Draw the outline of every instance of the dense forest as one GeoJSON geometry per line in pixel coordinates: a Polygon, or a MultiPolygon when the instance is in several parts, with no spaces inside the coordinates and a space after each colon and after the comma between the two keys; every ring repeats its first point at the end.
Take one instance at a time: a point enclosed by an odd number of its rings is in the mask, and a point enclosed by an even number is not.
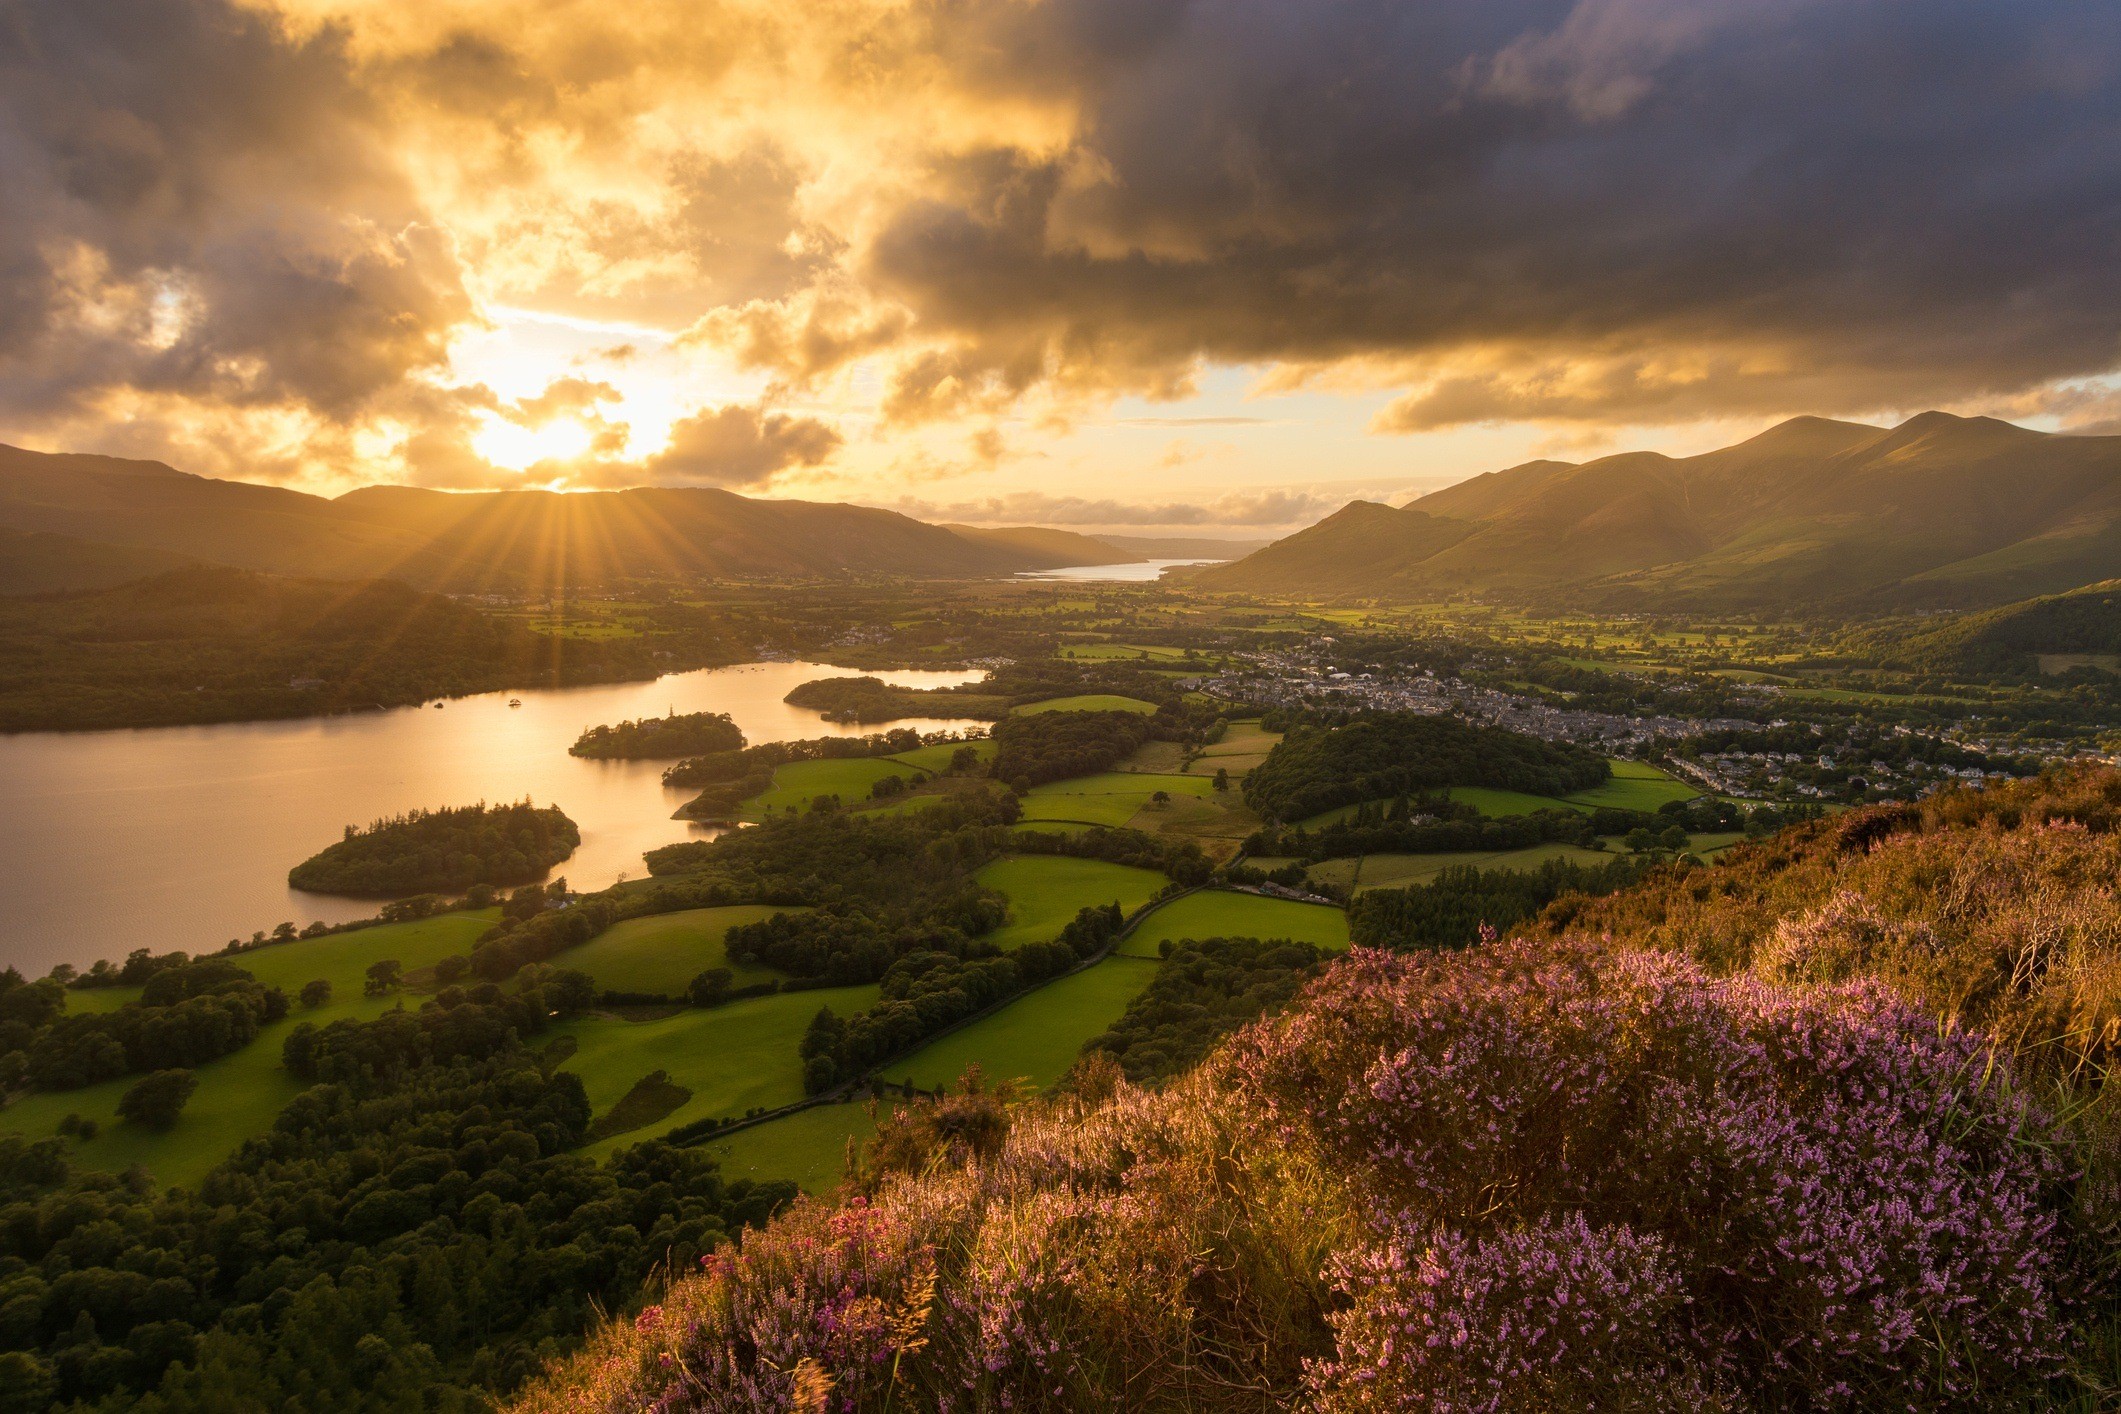
{"type": "Polygon", "coordinates": [[[557,806],[535,807],[528,800],[508,805],[475,805],[413,812],[373,822],[365,828],[347,827],[344,838],[289,870],[290,886],[316,893],[379,897],[415,893],[460,892],[477,885],[504,886],[531,882],[571,855],[581,842],[579,829],[557,806]]]}
{"type": "Polygon", "coordinates": [[[1126,711],[1053,711],[1014,716],[997,723],[991,733],[997,747],[991,770],[995,777],[1022,791],[1039,784],[1105,771],[1150,740],[1155,730],[1148,715],[1126,711]]]}
{"type": "Polygon", "coordinates": [[[1452,717],[1405,713],[1379,713],[1339,726],[1297,722],[1242,786],[1246,801],[1266,820],[1293,822],[1339,807],[1453,786],[1483,786],[1554,797],[1592,788],[1609,778],[1610,767],[1598,753],[1570,744],[1552,743],[1500,728],[1472,725],[1452,717]]]}
{"type": "Polygon", "coordinates": [[[501,689],[647,678],[670,669],[674,650],[693,662],[732,661],[736,645],[706,637],[651,645],[647,639],[592,640],[536,633],[460,603],[389,580],[351,583],[292,579],[216,566],[176,570],[109,589],[64,595],[0,598],[0,731],[89,729],[290,717],[416,703],[439,697],[501,689]]]}
{"type": "Polygon", "coordinates": [[[570,755],[592,759],[627,760],[674,759],[691,756],[739,751],[746,746],[745,736],[727,713],[701,712],[601,725],[585,730],[570,748],[570,755]]]}
{"type": "Polygon", "coordinates": [[[1113,1056],[1130,1082],[1146,1085],[1191,1070],[1219,1040],[1242,1026],[1285,1005],[1306,979],[1316,972],[1326,956],[1311,944],[1243,938],[1186,940],[1170,947],[1151,982],[1107,1031],[1092,1039],[1084,1049],[1113,1056]]]}
{"type": "Polygon", "coordinates": [[[514,1387],[606,1313],[630,1309],[653,1271],[688,1269],[741,1226],[761,1222],[793,1195],[792,1187],[723,1181],[704,1152],[644,1143],[603,1164],[566,1152],[583,1141],[591,1114],[578,1077],[544,1067],[523,1041],[585,1002],[587,979],[536,970],[513,987],[450,988],[418,1012],[296,1030],[286,1041],[289,1068],[312,1083],[273,1124],[192,1190],[157,1190],[141,1176],[70,1170],[61,1141],[0,1140],[0,1407],[29,1411],[72,1402],[101,1413],[220,1414],[234,1409],[471,1414],[514,1387]]]}
{"type": "Polygon", "coordinates": [[[1563,860],[1548,860],[1535,870],[1483,870],[1471,865],[1446,868],[1430,883],[1403,889],[1370,889],[1357,893],[1348,906],[1351,939],[1356,945],[1404,951],[1463,947],[1512,929],[1566,894],[1603,895],[1627,887],[1643,877],[1654,861],[1646,856],[1624,856],[1602,865],[1588,866],[1563,860]]]}
{"type": "Polygon", "coordinates": [[[1010,699],[999,695],[959,689],[922,689],[893,686],[871,676],[820,678],[799,685],[783,698],[791,705],[817,711],[823,720],[849,724],[873,724],[914,717],[964,717],[994,719],[1006,715],[1010,699]]]}
{"type": "Polygon", "coordinates": [[[25,1086],[47,1090],[67,1090],[123,1075],[195,1067],[249,1044],[264,1025],[286,1016],[290,1000],[276,988],[263,987],[233,960],[218,957],[190,960],[180,953],[149,961],[132,976],[143,985],[141,998],[109,1011],[65,1014],[65,988],[57,976],[26,983],[13,967],[0,972],[0,1092],[25,1086]]]}

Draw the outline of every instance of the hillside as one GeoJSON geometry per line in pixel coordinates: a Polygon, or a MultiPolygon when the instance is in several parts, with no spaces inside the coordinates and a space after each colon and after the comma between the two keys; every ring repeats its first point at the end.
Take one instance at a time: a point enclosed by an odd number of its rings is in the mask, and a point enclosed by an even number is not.
{"type": "Polygon", "coordinates": [[[2121,1122],[2099,1088],[2120,1034],[2121,914],[2102,882],[2121,869],[2121,773],[2103,771],[1856,812],[1743,847],[1718,867],[1669,868],[1606,900],[1560,899],[1522,936],[1453,953],[1358,951],[1164,1090],[1135,1088],[1094,1058],[1056,1100],[1021,1106],[975,1089],[888,1117],[838,1204],[800,1204],[621,1320],[516,1405],[527,1414],[583,1409],[1002,1408],[1228,1411],[1543,1410],[2098,1409],[2113,1363],[2121,1122]]]}
{"type": "Polygon", "coordinates": [[[42,594],[104,588],[194,563],[189,557],[170,551],[100,543],[48,532],[0,530],[0,596],[42,594]]]}
{"type": "Polygon", "coordinates": [[[1969,671],[1991,674],[2035,674],[2043,671],[2043,663],[2067,665],[2076,660],[2102,660],[2121,655],[2121,582],[2107,581],[2072,591],[1908,627],[1893,624],[1861,631],[1848,644],[1853,651],[1873,655],[1889,666],[1932,672],[1969,671]]]}
{"type": "Polygon", "coordinates": [[[1101,565],[1139,562],[1145,556],[1122,549],[1103,539],[1069,531],[1036,527],[980,527],[946,522],[942,528],[972,542],[1047,561],[1036,568],[1057,568],[1070,565],[1101,565]]]}
{"type": "Polygon", "coordinates": [[[600,642],[545,636],[394,581],[347,582],[286,578],[216,566],[193,566],[97,591],[0,603],[0,731],[161,725],[300,716],[510,687],[650,677],[663,669],[643,640],[600,642]]]}
{"type": "Polygon", "coordinates": [[[1471,479],[1395,510],[1372,504],[1351,508],[1232,565],[1201,572],[1194,581],[1205,588],[1300,595],[1421,598],[1470,591],[1520,597],[1563,597],[1609,607],[1761,608],[1798,600],[1868,607],[1978,607],[2067,590],[2121,574],[2121,438],[2051,435],[1992,420],[1930,412],[1892,429],[1813,418],[1793,419],[1735,446],[1689,458],[1630,452],[1584,463],[1536,462],[1471,479]]]}
{"type": "MultiPolygon", "coordinates": [[[[650,488],[569,494],[532,491],[453,493],[406,487],[370,487],[330,499],[282,488],[194,476],[154,462],[0,448],[0,531],[57,535],[150,557],[142,573],[194,560],[274,573],[345,579],[388,577],[448,592],[535,592],[642,577],[827,578],[855,575],[983,577],[1074,563],[1121,562],[1138,557],[1067,532],[1033,530],[959,533],[891,512],[840,504],[749,498],[715,488],[650,488]]],[[[52,575],[46,588],[90,587],[103,582],[77,551],[83,570],[52,575]]],[[[123,563],[124,554],[102,551],[106,564],[123,563]]]]}

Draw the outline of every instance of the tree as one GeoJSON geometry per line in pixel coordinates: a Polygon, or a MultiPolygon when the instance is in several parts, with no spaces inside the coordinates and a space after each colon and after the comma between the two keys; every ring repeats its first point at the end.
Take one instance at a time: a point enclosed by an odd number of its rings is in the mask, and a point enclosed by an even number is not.
{"type": "Polygon", "coordinates": [[[329,980],[319,978],[304,984],[299,993],[299,1001],[304,1008],[313,1010],[322,1006],[330,1000],[333,990],[332,984],[329,980]]]}
{"type": "Polygon", "coordinates": [[[402,982],[402,964],[396,960],[379,960],[368,967],[366,972],[367,980],[364,986],[364,994],[371,997],[384,996],[396,991],[402,982]]]}
{"type": "Polygon", "coordinates": [[[468,956],[460,955],[453,955],[438,960],[434,966],[434,972],[437,983],[446,986],[460,980],[469,972],[470,960],[468,956]]]}
{"type": "Polygon", "coordinates": [[[734,974],[730,968],[718,967],[703,971],[693,978],[689,986],[689,997],[694,1006],[709,1007],[717,1005],[726,999],[734,980],[734,974]]]}
{"type": "Polygon", "coordinates": [[[166,1128],[173,1124],[196,1087],[196,1080],[192,1071],[184,1069],[169,1069],[152,1072],[134,1084],[118,1099],[117,1110],[120,1116],[130,1121],[155,1128],[166,1128]]]}
{"type": "Polygon", "coordinates": [[[1220,792],[1226,792],[1231,784],[1227,768],[1218,768],[1213,778],[1213,789],[1220,792]]]}
{"type": "Polygon", "coordinates": [[[1152,804],[1160,807],[1170,804],[1171,797],[1168,791],[1159,789],[1153,792],[1151,798],[1152,804]]]}

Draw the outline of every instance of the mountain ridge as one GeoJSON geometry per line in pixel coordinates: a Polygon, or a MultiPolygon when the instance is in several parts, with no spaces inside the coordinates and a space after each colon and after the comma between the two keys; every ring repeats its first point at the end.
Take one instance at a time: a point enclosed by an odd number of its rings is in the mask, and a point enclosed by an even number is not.
{"type": "Polygon", "coordinates": [[[1412,597],[1469,592],[1525,597],[1561,596],[1604,607],[1762,608],[1794,599],[1869,607],[1973,608],[2064,591],[2121,575],[2121,437],[2078,437],[1932,411],[1887,428],[1814,417],[1793,418],[1737,444],[1687,458],[1635,450],[1583,462],[1535,461],[1470,479],[1400,506],[1365,511],[1359,537],[1340,513],[1240,561],[1194,574],[1201,588],[1333,596],[1412,597]]]}

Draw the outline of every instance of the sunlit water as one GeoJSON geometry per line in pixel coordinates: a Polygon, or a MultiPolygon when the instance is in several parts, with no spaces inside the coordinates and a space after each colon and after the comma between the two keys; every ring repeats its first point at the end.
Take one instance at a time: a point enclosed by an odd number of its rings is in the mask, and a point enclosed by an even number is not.
{"type": "Polygon", "coordinates": [[[1064,567],[1041,571],[1021,572],[1015,578],[1027,580],[1081,582],[1152,582],[1158,580],[1166,568],[1223,562],[1203,559],[1155,559],[1137,563],[1064,567]]]}
{"type": "MultiPolygon", "coordinates": [[[[704,709],[730,713],[753,743],[881,730],[832,724],[780,700],[798,682],[849,671],[808,663],[765,663],[671,675],[652,682],[541,691],[487,694],[427,707],[293,721],[85,733],[0,735],[0,961],[36,976],[62,960],[80,965],[142,947],[198,951],[282,922],[343,921],[373,915],[377,903],[304,894],[286,887],[288,868],[341,837],[344,827],[413,809],[522,799],[559,806],[582,828],[582,847],[557,871],[581,890],[644,874],[643,851],[713,831],[669,818],[692,792],[662,787],[663,762],[597,762],[572,758],[566,750],[585,726],[704,709]]],[[[873,674],[895,684],[931,688],[971,681],[978,673],[885,672],[873,674]]],[[[974,725],[963,720],[892,723],[927,731],[974,725]]]]}

